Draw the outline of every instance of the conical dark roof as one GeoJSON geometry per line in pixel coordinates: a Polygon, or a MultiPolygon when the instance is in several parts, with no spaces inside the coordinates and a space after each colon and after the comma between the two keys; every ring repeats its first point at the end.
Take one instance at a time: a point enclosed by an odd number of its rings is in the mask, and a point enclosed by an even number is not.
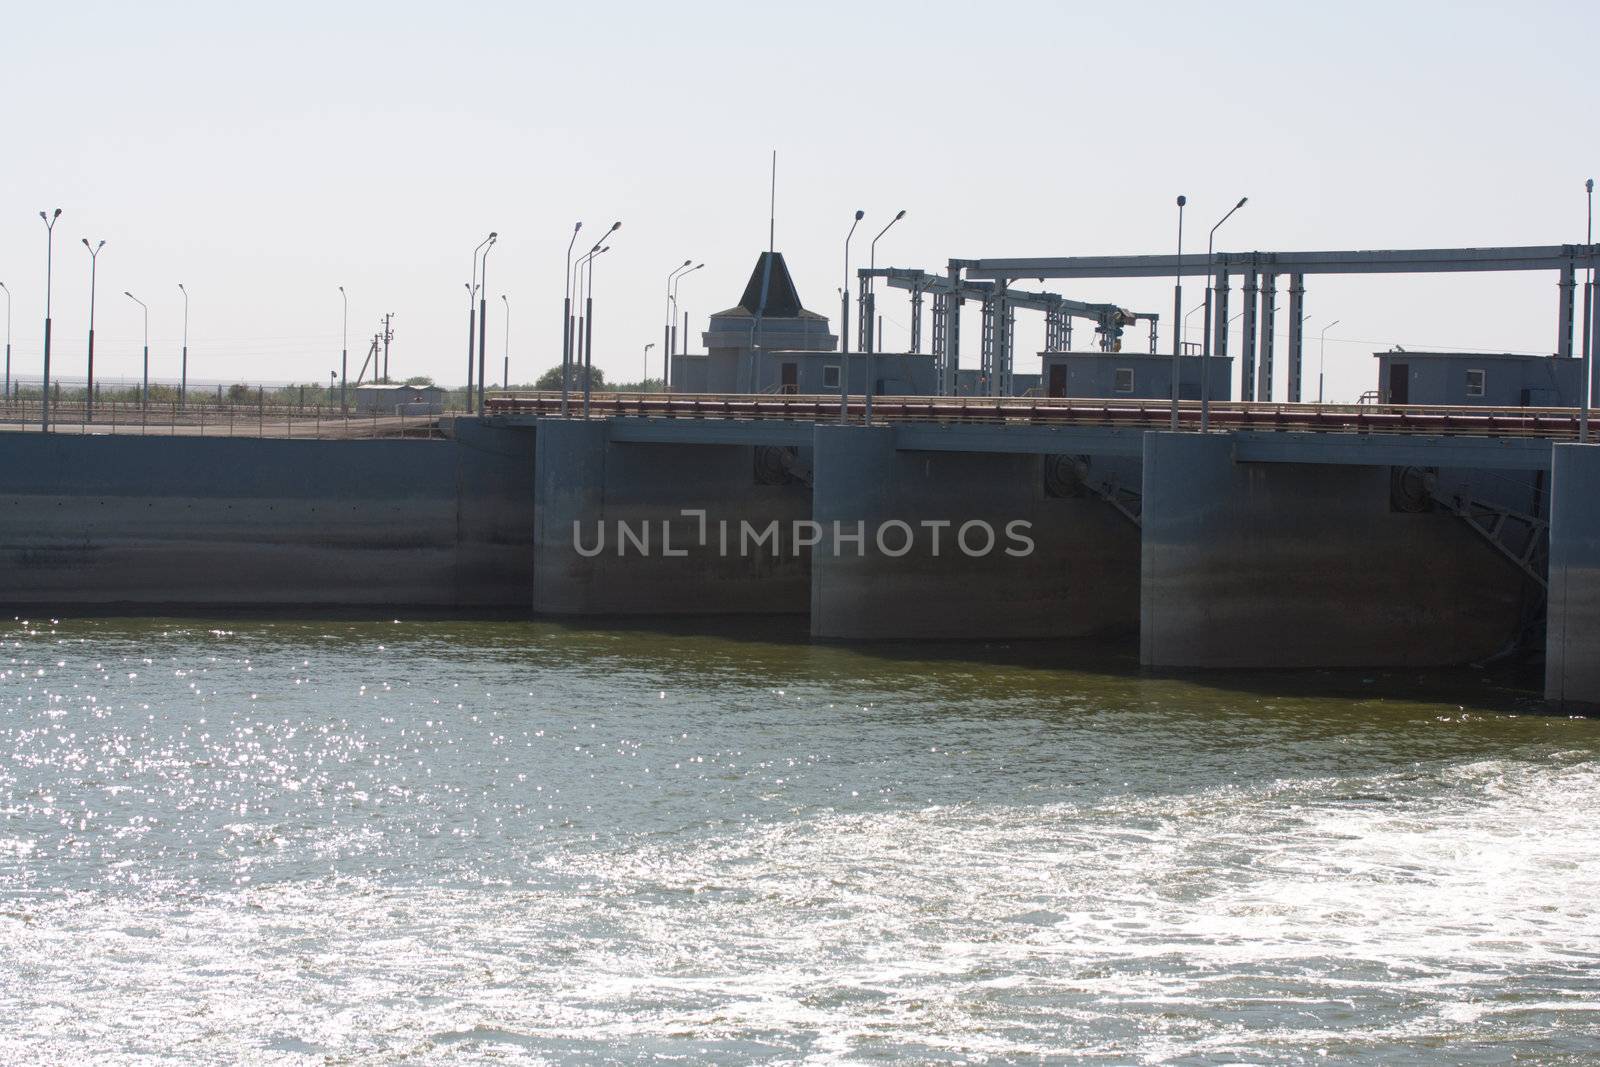
{"type": "Polygon", "coordinates": [[[804,311],[782,253],[769,252],[760,255],[738,306],[753,315],[759,314],[766,318],[789,318],[800,317],[804,311]]]}

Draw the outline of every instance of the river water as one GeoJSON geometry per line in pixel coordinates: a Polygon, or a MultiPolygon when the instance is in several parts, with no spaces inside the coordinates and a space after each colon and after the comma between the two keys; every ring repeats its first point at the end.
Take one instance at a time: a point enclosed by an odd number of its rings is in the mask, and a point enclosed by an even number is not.
{"type": "Polygon", "coordinates": [[[1476,672],[1147,677],[1127,649],[1015,645],[826,647],[788,621],[602,631],[539,622],[19,619],[0,624],[0,1062],[760,1062],[1413,1063],[1594,1062],[1600,1047],[1600,722],[1544,715],[1522,681],[1476,672]]]}

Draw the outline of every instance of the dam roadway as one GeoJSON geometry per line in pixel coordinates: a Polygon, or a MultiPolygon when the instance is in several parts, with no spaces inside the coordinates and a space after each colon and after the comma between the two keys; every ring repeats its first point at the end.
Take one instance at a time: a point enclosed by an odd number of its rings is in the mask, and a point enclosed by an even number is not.
{"type": "Polygon", "coordinates": [[[818,639],[1138,637],[1142,663],[1158,668],[1428,665],[1477,661],[1511,650],[1544,649],[1547,697],[1561,708],[1600,706],[1600,448],[1581,443],[1573,409],[1213,404],[1204,434],[1198,403],[1181,404],[1174,433],[1170,402],[884,396],[840,406],[839,396],[603,394],[570,397],[565,419],[557,393],[491,397],[484,417],[410,418],[393,435],[437,432],[443,439],[389,439],[368,420],[368,440],[342,440],[344,427],[287,420],[279,440],[269,416],[222,439],[121,425],[116,432],[0,434],[0,599],[15,609],[93,605],[314,605],[526,609],[542,614],[606,616],[783,612],[807,614],[818,639]],[[883,542],[882,530],[1022,524],[1032,533],[1025,556],[883,542]],[[717,528],[786,531],[778,541],[718,541],[717,528]],[[592,540],[610,528],[616,536],[596,553],[592,540]]]}

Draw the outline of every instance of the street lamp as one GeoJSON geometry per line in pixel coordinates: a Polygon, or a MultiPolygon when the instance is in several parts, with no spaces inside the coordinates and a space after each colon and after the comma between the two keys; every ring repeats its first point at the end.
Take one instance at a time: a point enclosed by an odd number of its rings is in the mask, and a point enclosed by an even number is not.
{"type": "Polygon", "coordinates": [[[643,345],[643,359],[642,376],[640,385],[641,393],[645,388],[645,384],[648,379],[648,353],[655,346],[653,342],[643,345]]]}
{"type": "MultiPolygon", "coordinates": [[[[864,387],[864,424],[870,425],[872,417],[872,399],[874,391],[875,351],[878,338],[874,330],[875,300],[875,277],[869,276],[867,289],[866,320],[864,327],[866,333],[867,377],[864,387]]],[[[906,210],[902,208],[874,238],[869,247],[869,267],[875,271],[875,250],[877,242],[888,230],[905,216],[906,210]]]]}
{"type": "Polygon", "coordinates": [[[44,331],[43,364],[43,380],[41,418],[41,432],[49,432],[49,398],[52,320],[51,319],[51,303],[53,268],[53,228],[61,213],[61,208],[56,208],[51,216],[42,211],[38,214],[47,226],[47,262],[46,313],[44,331]]]}
{"type": "Polygon", "coordinates": [[[503,391],[509,389],[509,332],[510,314],[508,296],[502,293],[501,297],[505,310],[504,350],[503,355],[503,368],[502,387],[503,391]]]}
{"type": "Polygon", "coordinates": [[[581,219],[574,226],[567,251],[565,277],[566,292],[564,301],[563,324],[562,359],[561,413],[564,418],[568,413],[568,399],[570,384],[570,370],[573,334],[572,325],[572,252],[578,232],[582,229],[581,219]]]}
{"type": "Polygon", "coordinates": [[[141,394],[141,411],[147,407],[149,382],[149,342],[148,319],[148,306],[141,300],[126,290],[125,295],[143,308],[144,332],[143,363],[143,374],[141,394]]]}
{"type": "Polygon", "coordinates": [[[178,287],[183,293],[184,301],[183,332],[179,405],[180,410],[184,409],[186,397],[187,369],[187,338],[189,303],[188,295],[184,283],[178,283],[178,287]]]}
{"type": "Polygon", "coordinates": [[[479,253],[495,239],[496,234],[492,233],[473,250],[471,281],[469,285],[469,330],[468,334],[466,391],[464,407],[464,412],[470,412],[472,407],[474,366],[474,348],[477,326],[476,319],[477,305],[474,299],[479,290],[478,265],[479,253]]]}
{"type": "Polygon", "coordinates": [[[1582,343],[1581,391],[1580,441],[1588,441],[1588,419],[1591,401],[1594,346],[1600,343],[1600,300],[1596,300],[1595,273],[1592,263],[1593,235],[1592,229],[1594,180],[1590,178],[1585,182],[1587,206],[1586,244],[1590,247],[1591,261],[1585,286],[1584,317],[1582,343]]]}
{"type": "Polygon", "coordinates": [[[675,305],[673,297],[675,279],[681,273],[691,269],[693,259],[685,259],[682,264],[674,268],[667,277],[665,289],[666,315],[663,331],[663,343],[665,355],[669,361],[675,347],[674,335],[672,327],[675,323],[675,305]]]}
{"type": "Polygon", "coordinates": [[[610,245],[593,249],[580,263],[580,271],[583,277],[583,294],[584,316],[583,322],[584,376],[584,395],[583,412],[585,419],[589,415],[592,387],[593,268],[594,259],[609,251],[610,245]]]}
{"type": "Polygon", "coordinates": [[[105,243],[104,239],[93,245],[85,238],[81,241],[91,255],[91,293],[87,353],[87,377],[85,399],[85,422],[92,421],[93,415],[94,381],[94,334],[97,258],[105,243]]]}
{"type": "MultiPolygon", "coordinates": [[[[869,276],[866,286],[865,298],[866,304],[866,321],[863,326],[863,338],[865,351],[870,354],[875,351],[877,339],[873,331],[873,326],[875,311],[875,279],[869,276]]],[[[906,211],[902,208],[873,239],[870,246],[869,267],[875,271],[875,249],[878,242],[888,230],[905,216],[906,211]]]]}
{"type": "Polygon", "coordinates": [[[1324,401],[1324,369],[1326,332],[1341,321],[1336,319],[1324,326],[1321,331],[1319,350],[1319,367],[1318,402],[1320,406],[1324,401]]]}
{"type": "Polygon", "coordinates": [[[341,412],[348,412],[346,391],[348,366],[348,297],[344,286],[340,285],[338,289],[341,294],[343,310],[342,325],[342,337],[341,366],[339,374],[339,399],[341,412]]]}
{"type": "Polygon", "coordinates": [[[480,284],[478,313],[479,317],[478,358],[478,396],[477,411],[480,416],[484,414],[485,406],[487,313],[486,306],[487,284],[487,257],[497,240],[497,232],[491,232],[482,253],[479,277],[480,284]]]}
{"type": "Polygon", "coordinates": [[[1212,296],[1214,285],[1214,236],[1217,230],[1234,213],[1247,203],[1248,197],[1243,197],[1212,227],[1208,237],[1205,309],[1202,343],[1202,373],[1201,392],[1202,404],[1201,427],[1202,433],[1209,428],[1210,380],[1209,366],[1212,340],[1211,316],[1212,296]]]}
{"type": "Polygon", "coordinates": [[[0,290],[4,290],[6,294],[7,318],[5,356],[4,397],[9,402],[11,395],[11,292],[4,282],[0,282],[0,290]]]}
{"type": "Polygon", "coordinates": [[[1179,426],[1179,410],[1180,344],[1181,322],[1182,237],[1184,208],[1187,202],[1185,195],[1179,195],[1176,199],[1178,211],[1177,265],[1175,275],[1175,294],[1172,363],[1171,378],[1171,430],[1176,431],[1179,426]]]}
{"type": "MultiPolygon", "coordinates": [[[[673,282],[671,297],[672,326],[669,349],[664,360],[663,392],[665,392],[670,373],[670,357],[676,352],[678,337],[677,331],[679,304],[677,295],[678,287],[687,276],[703,268],[706,265],[702,262],[679,275],[673,282]]],[[[687,355],[688,339],[687,315],[684,316],[683,354],[687,355]]]]}
{"type": "Polygon", "coordinates": [[[841,292],[840,347],[841,359],[841,407],[840,418],[842,424],[846,420],[849,391],[848,384],[848,334],[850,277],[849,272],[850,242],[859,223],[864,217],[864,211],[858,209],[855,214],[844,245],[844,283],[841,292]]]}

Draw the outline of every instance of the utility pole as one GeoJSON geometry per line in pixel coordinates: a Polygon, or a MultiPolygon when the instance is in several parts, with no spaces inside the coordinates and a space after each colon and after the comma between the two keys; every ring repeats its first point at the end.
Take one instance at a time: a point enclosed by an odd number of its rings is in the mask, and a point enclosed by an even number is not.
{"type": "Polygon", "coordinates": [[[389,345],[393,338],[391,323],[393,313],[386,313],[384,320],[384,328],[382,336],[383,344],[382,364],[383,368],[382,376],[385,383],[389,382],[389,345]]]}

